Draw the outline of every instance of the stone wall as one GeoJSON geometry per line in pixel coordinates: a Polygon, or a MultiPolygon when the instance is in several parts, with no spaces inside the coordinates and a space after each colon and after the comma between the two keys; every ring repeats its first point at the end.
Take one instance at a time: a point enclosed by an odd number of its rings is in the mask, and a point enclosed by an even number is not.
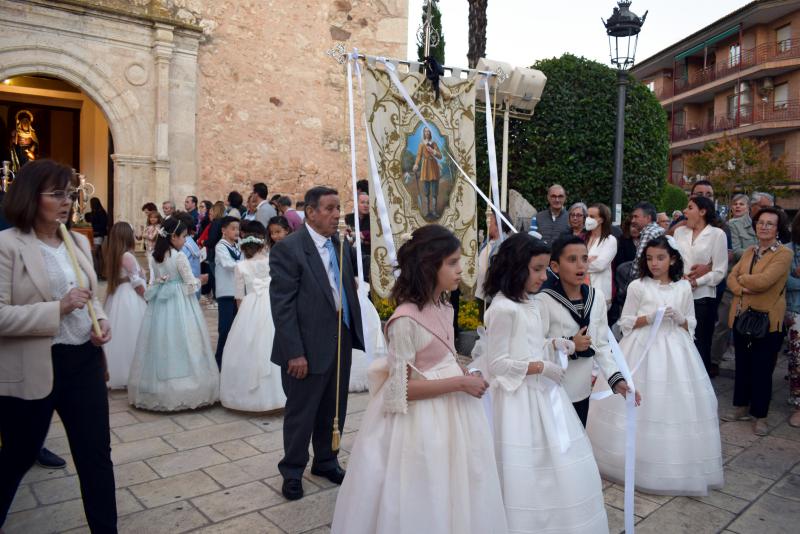
{"type": "Polygon", "coordinates": [[[305,1],[273,0],[242,0],[234,2],[221,2],[214,0],[171,0],[172,9],[187,22],[203,27],[207,37],[199,50],[197,129],[199,184],[198,197],[219,199],[231,189],[246,190],[252,182],[265,181],[272,192],[288,193],[296,200],[309,187],[318,184],[333,185],[349,192],[349,148],[346,109],[346,87],[343,67],[324,53],[338,41],[371,54],[405,58],[406,52],[407,5],[406,0],[309,0],[305,1]]]}

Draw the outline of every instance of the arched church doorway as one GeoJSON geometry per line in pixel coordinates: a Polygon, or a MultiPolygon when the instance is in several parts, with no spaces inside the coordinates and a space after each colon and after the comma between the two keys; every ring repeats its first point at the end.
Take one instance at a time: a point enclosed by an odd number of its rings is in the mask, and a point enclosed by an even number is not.
{"type": "Polygon", "coordinates": [[[113,219],[114,201],[114,164],[111,158],[113,151],[113,140],[108,121],[103,111],[88,94],[78,87],[60,78],[39,74],[23,74],[9,77],[0,81],[0,161],[9,161],[11,167],[22,164],[29,158],[50,158],[73,168],[80,173],[113,219]]]}

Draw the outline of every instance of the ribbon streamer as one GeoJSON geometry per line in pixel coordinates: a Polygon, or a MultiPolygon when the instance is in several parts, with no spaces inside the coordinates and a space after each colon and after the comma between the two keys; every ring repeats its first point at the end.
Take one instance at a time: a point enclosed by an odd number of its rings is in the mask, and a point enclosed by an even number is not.
{"type": "MultiPolygon", "coordinates": [[[[378,217],[385,242],[387,260],[392,269],[393,275],[397,262],[396,249],[385,198],[382,187],[381,181],[369,132],[369,127],[365,108],[363,115],[363,119],[366,138],[372,190],[374,192],[378,217]]],[[[355,62],[355,67],[360,93],[365,103],[362,78],[360,66],[357,59],[359,54],[355,53],[351,55],[351,60],[355,62]]]]}
{"type": "MultiPolygon", "coordinates": [[[[397,75],[395,66],[384,57],[380,57],[376,59],[384,65],[395,87],[423,124],[430,129],[430,125],[424,117],[397,75]]],[[[486,202],[492,209],[500,219],[510,227],[515,234],[517,232],[513,225],[503,215],[498,206],[487,197],[461,167],[451,153],[448,150],[447,154],[465,179],[469,184],[486,202]]]]}
{"type": "MultiPolygon", "coordinates": [[[[490,178],[490,184],[493,202],[493,208],[495,212],[497,221],[499,220],[497,208],[500,204],[499,183],[496,156],[496,149],[489,86],[489,75],[484,76],[485,105],[486,131],[490,178]]],[[[504,242],[503,224],[497,224],[500,242],[504,242]]]]}
{"type": "MultiPolygon", "coordinates": [[[[359,283],[365,282],[363,262],[361,251],[360,216],[358,209],[357,175],[356,162],[355,123],[355,118],[352,79],[352,61],[348,61],[346,66],[347,72],[347,88],[349,112],[349,124],[351,163],[352,192],[353,198],[354,220],[355,243],[357,266],[357,274],[359,283]]],[[[357,54],[357,49],[354,49],[354,54],[357,54]]]]}
{"type": "Polygon", "coordinates": [[[614,359],[630,390],[625,397],[626,413],[625,458],[624,503],[624,518],[626,534],[634,534],[634,499],[635,477],[636,447],[636,429],[637,423],[635,405],[635,388],[631,373],[629,369],[623,353],[613,334],[609,328],[608,332],[609,341],[614,359]]]}
{"type": "MultiPolygon", "coordinates": [[[[566,414],[561,391],[561,386],[549,379],[544,377],[539,377],[549,383],[549,394],[553,411],[560,450],[563,454],[567,452],[571,444],[571,442],[567,426],[566,414]]],[[[558,350],[559,363],[565,371],[568,365],[566,352],[558,350]]]]}

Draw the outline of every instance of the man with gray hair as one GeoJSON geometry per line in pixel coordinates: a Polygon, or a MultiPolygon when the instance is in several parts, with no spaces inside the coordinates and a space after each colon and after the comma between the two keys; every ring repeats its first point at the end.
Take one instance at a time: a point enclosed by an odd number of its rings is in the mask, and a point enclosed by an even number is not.
{"type": "Polygon", "coordinates": [[[175,210],[175,206],[174,202],[170,200],[167,200],[162,203],[162,209],[164,220],[170,217],[174,214],[175,210]]]}
{"type": "Polygon", "coordinates": [[[547,196],[548,202],[548,208],[544,210],[539,211],[532,222],[535,220],[536,228],[531,227],[531,230],[538,231],[545,243],[551,245],[562,234],[569,230],[568,214],[564,207],[566,200],[566,191],[560,184],[552,184],[548,190],[547,196]]]}

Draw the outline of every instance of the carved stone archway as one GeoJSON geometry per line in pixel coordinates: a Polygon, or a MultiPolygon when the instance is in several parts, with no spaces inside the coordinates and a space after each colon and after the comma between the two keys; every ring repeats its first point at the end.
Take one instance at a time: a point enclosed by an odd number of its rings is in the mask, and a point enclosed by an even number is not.
{"type": "Polygon", "coordinates": [[[4,15],[0,30],[0,79],[35,74],[57,77],[78,87],[91,97],[105,115],[114,140],[114,193],[115,219],[138,223],[141,216],[139,209],[144,202],[181,198],[196,191],[196,167],[195,130],[197,54],[201,32],[199,28],[157,17],[130,14],[72,3],[51,1],[22,2],[14,0],[0,0],[0,10],[4,15]]]}

